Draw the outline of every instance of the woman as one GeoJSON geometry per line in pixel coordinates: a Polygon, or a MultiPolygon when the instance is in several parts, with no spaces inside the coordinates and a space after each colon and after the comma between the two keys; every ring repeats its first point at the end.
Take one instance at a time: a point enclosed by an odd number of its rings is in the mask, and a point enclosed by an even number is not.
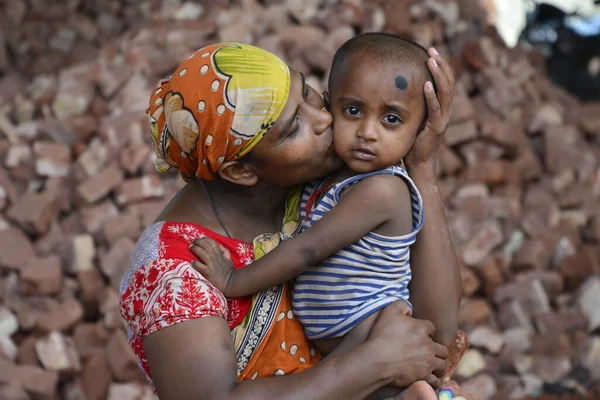
{"type": "MultiPolygon", "coordinates": [[[[321,399],[362,399],[387,384],[404,387],[422,379],[437,387],[448,355],[445,346],[455,335],[460,289],[460,279],[435,178],[436,151],[448,121],[454,81],[447,64],[433,49],[428,62],[440,93],[439,103],[434,92],[426,92],[430,118],[405,163],[421,191],[426,208],[425,225],[414,251],[413,303],[415,316],[432,322],[405,317],[392,305],[383,311],[368,341],[349,353],[331,356],[321,362],[292,313],[288,284],[258,294],[249,299],[226,299],[189,265],[194,256],[189,247],[195,238],[209,236],[229,250],[236,265],[242,267],[277,245],[280,238],[297,233],[298,191],[295,186],[331,173],[341,164],[332,150],[331,115],[325,110],[322,98],[304,82],[304,77],[267,52],[248,45],[225,43],[202,48],[181,64],[172,77],[158,83],[151,98],[149,112],[159,169],[177,167],[189,181],[139,239],[130,271],[123,279],[121,290],[122,314],[129,324],[130,342],[161,399],[256,399],[275,398],[321,399]]],[[[432,393],[428,385],[416,385],[410,390],[423,391],[425,398],[432,393]]]]}

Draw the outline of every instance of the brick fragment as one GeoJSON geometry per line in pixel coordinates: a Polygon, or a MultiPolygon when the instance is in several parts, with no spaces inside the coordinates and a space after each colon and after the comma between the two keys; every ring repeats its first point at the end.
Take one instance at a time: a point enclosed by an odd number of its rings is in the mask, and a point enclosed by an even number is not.
{"type": "Polygon", "coordinates": [[[101,400],[106,399],[107,394],[112,381],[112,376],[109,364],[104,354],[102,353],[95,353],[84,364],[82,377],[84,390],[88,400],[101,400]]]}
{"type": "Polygon", "coordinates": [[[0,360],[0,383],[9,383],[18,385],[25,389],[27,393],[36,399],[45,400],[53,400],[56,394],[58,383],[58,373],[54,371],[46,371],[42,368],[31,366],[18,366],[6,361],[0,360]]]}
{"type": "Polygon", "coordinates": [[[81,366],[80,359],[72,339],[63,335],[57,331],[53,331],[46,336],[37,340],[35,344],[36,353],[40,361],[45,369],[51,371],[55,371],[62,375],[71,375],[81,372],[81,366]]]}
{"type": "Polygon", "coordinates": [[[492,310],[487,300],[480,298],[472,298],[468,299],[463,299],[460,306],[458,321],[460,327],[472,327],[485,322],[492,316],[492,310]]]}
{"type": "Polygon", "coordinates": [[[36,161],[36,171],[40,176],[59,177],[67,176],[69,174],[71,167],[71,150],[69,146],[61,143],[43,142],[39,141],[34,144],[33,148],[36,161]]]}
{"type": "Polygon", "coordinates": [[[594,332],[600,329],[600,276],[593,276],[588,278],[579,290],[577,302],[583,313],[585,314],[589,321],[588,330],[590,332],[594,332]]]}
{"type": "Polygon", "coordinates": [[[143,145],[135,144],[137,145],[130,146],[123,149],[120,154],[120,165],[127,173],[131,174],[135,174],[139,170],[146,159],[150,156],[151,148],[147,146],[143,145]]]}
{"type": "Polygon", "coordinates": [[[86,201],[91,204],[96,202],[108,194],[114,189],[120,185],[123,179],[123,174],[120,168],[116,165],[111,165],[98,173],[81,184],[77,189],[78,194],[86,201]]]}
{"type": "Polygon", "coordinates": [[[98,354],[104,355],[105,351],[105,347],[109,338],[110,332],[100,324],[88,323],[81,323],[75,327],[73,334],[73,339],[78,352],[84,360],[98,354]]]}
{"type": "Polygon", "coordinates": [[[62,332],[72,329],[75,325],[81,321],[83,317],[83,309],[79,301],[71,298],[59,303],[48,303],[48,310],[46,310],[37,317],[37,327],[40,331],[47,332],[57,331],[62,332]]]}
{"type": "Polygon", "coordinates": [[[74,274],[81,271],[86,271],[94,268],[94,260],[96,253],[93,236],[86,234],[73,236],[67,245],[67,249],[65,251],[66,264],[67,272],[74,274]]]}
{"type": "Polygon", "coordinates": [[[0,266],[12,269],[19,270],[26,266],[29,261],[35,257],[35,253],[32,245],[29,239],[21,230],[14,228],[11,228],[0,231],[0,266]]]}
{"type": "Polygon", "coordinates": [[[523,246],[517,251],[512,262],[513,268],[517,270],[525,270],[538,269],[536,270],[546,269],[549,265],[550,259],[552,255],[551,249],[549,249],[546,241],[542,240],[529,240],[524,242],[523,246]]]}
{"type": "Polygon", "coordinates": [[[449,146],[454,146],[470,140],[476,139],[478,137],[477,124],[472,120],[467,121],[451,125],[447,129],[445,136],[445,143],[449,146]]]}
{"type": "Polygon", "coordinates": [[[92,267],[92,269],[80,271],[77,275],[77,281],[79,284],[81,291],[81,300],[86,310],[91,313],[96,311],[101,299],[104,294],[105,287],[104,278],[98,269],[92,267]]]}
{"type": "Polygon", "coordinates": [[[141,226],[139,218],[129,213],[123,213],[120,215],[106,220],[103,229],[104,236],[109,245],[113,245],[121,238],[128,238],[134,241],[137,241],[141,234],[141,226]]]}
{"type": "Polygon", "coordinates": [[[118,288],[121,278],[130,265],[130,259],[134,249],[135,249],[135,243],[130,239],[124,237],[117,240],[117,241],[111,248],[108,254],[102,257],[101,256],[100,267],[104,275],[108,277],[113,287],[118,288]]]}
{"type": "Polygon", "coordinates": [[[83,219],[83,224],[87,232],[95,234],[102,229],[106,221],[118,216],[119,214],[118,210],[111,200],[107,200],[88,207],[84,207],[79,210],[83,219]]]}
{"type": "Polygon", "coordinates": [[[471,296],[478,291],[481,285],[479,279],[473,271],[469,268],[461,265],[460,268],[462,284],[463,295],[467,296],[471,296]]]}
{"type": "Polygon", "coordinates": [[[0,385],[0,399],[5,400],[30,400],[30,397],[24,389],[20,386],[16,384],[10,383],[6,384],[0,385]]]}
{"type": "Polygon", "coordinates": [[[154,397],[149,387],[135,383],[111,383],[108,390],[107,400],[154,400],[154,397]]]}
{"type": "Polygon", "coordinates": [[[141,178],[126,179],[120,186],[117,191],[117,202],[121,205],[164,196],[164,189],[162,185],[162,181],[155,175],[148,175],[141,178]]]}
{"type": "Polygon", "coordinates": [[[29,191],[20,197],[15,204],[10,207],[7,214],[9,218],[15,221],[26,230],[41,234],[47,232],[51,225],[58,215],[64,205],[65,197],[64,187],[60,188],[56,187],[48,187],[39,193],[29,191]]]}
{"type": "Polygon", "coordinates": [[[483,222],[481,227],[470,241],[466,245],[463,249],[462,254],[462,258],[467,265],[476,265],[483,261],[491,252],[496,247],[503,242],[503,234],[500,226],[498,222],[494,220],[483,222]]]}
{"type": "Polygon", "coordinates": [[[35,348],[35,344],[37,339],[33,336],[29,336],[24,339],[19,346],[17,357],[19,364],[24,365],[41,366],[35,348]]]}
{"type": "Polygon", "coordinates": [[[541,313],[534,316],[534,319],[537,330],[541,333],[571,333],[582,330],[583,331],[587,330],[588,322],[586,315],[578,311],[571,310],[569,311],[565,311],[541,313]]]}
{"type": "Polygon", "coordinates": [[[22,294],[29,295],[33,294],[38,295],[50,295],[57,294],[61,291],[63,282],[61,261],[58,256],[50,256],[45,258],[32,259],[28,263],[21,271],[20,291],[22,294]]]}
{"type": "Polygon", "coordinates": [[[479,348],[484,348],[489,352],[493,354],[499,353],[502,348],[504,344],[504,339],[501,333],[494,330],[487,326],[483,325],[477,327],[470,332],[469,333],[469,342],[471,346],[479,348]]]}
{"type": "Polygon", "coordinates": [[[136,357],[128,343],[127,338],[124,332],[120,330],[116,330],[112,335],[108,341],[106,348],[106,354],[109,365],[114,377],[119,381],[125,382],[137,379],[144,379],[144,375],[137,364],[136,357]]]}
{"type": "Polygon", "coordinates": [[[100,138],[93,138],[88,147],[79,157],[77,161],[89,177],[94,176],[107,164],[109,156],[109,151],[100,138]]]}

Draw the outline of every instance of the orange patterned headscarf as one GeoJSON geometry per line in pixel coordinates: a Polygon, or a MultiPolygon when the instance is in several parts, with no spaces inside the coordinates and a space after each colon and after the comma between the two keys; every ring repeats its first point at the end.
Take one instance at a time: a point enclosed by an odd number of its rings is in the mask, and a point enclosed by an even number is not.
{"type": "Polygon", "coordinates": [[[179,169],[186,177],[195,177],[205,180],[214,179],[216,173],[223,162],[241,158],[257,145],[279,116],[287,101],[290,88],[290,72],[288,66],[271,53],[250,45],[234,43],[222,43],[204,47],[193,54],[179,66],[172,76],[159,82],[151,95],[148,113],[151,125],[152,141],[156,156],[157,169],[162,172],[173,167],[179,169]]]}

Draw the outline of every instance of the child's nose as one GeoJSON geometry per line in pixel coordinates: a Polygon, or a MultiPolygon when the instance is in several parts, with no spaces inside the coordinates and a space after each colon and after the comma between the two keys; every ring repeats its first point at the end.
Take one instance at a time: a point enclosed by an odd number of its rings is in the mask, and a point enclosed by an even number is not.
{"type": "Polygon", "coordinates": [[[372,124],[367,121],[365,121],[361,126],[357,133],[358,138],[367,141],[373,141],[377,139],[376,129],[372,124]]]}

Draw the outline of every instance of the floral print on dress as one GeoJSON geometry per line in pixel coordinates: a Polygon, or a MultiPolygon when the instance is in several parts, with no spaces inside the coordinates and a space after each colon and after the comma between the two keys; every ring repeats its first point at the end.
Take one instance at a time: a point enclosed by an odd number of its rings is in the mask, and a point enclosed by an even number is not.
{"type": "Polygon", "coordinates": [[[220,316],[226,319],[231,329],[239,325],[248,312],[252,298],[226,298],[207,280],[191,266],[193,255],[188,248],[192,241],[198,238],[209,236],[216,240],[228,249],[236,266],[245,266],[253,261],[251,247],[245,243],[223,237],[193,224],[168,222],[163,225],[157,235],[148,237],[143,235],[137,245],[138,249],[143,248],[154,249],[155,254],[152,261],[140,266],[133,265],[134,270],[127,284],[121,290],[121,315],[127,321],[129,330],[129,340],[142,368],[151,382],[149,369],[143,347],[143,340],[147,335],[177,323],[208,316],[220,316]],[[148,243],[156,240],[158,243],[148,243]]]}

